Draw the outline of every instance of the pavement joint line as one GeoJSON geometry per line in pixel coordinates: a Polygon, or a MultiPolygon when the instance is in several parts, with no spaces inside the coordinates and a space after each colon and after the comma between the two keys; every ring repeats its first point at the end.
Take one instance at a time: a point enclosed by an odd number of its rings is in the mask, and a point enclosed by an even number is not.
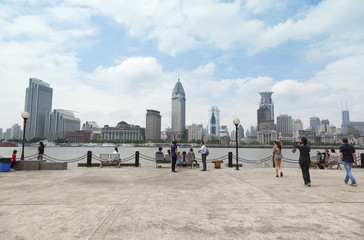
{"type": "MultiPolygon", "coordinates": [[[[106,221],[109,217],[118,207],[123,207],[127,205],[127,203],[132,197],[135,193],[136,192],[136,188],[134,188],[134,190],[125,204],[122,204],[121,201],[115,204],[114,208],[108,213],[100,224],[97,228],[93,233],[90,238],[91,240],[93,237],[98,231],[105,223],[106,221]]],[[[109,231],[111,227],[114,223],[117,218],[118,218],[120,214],[123,210],[122,208],[119,211],[113,219],[112,221],[102,235],[102,239],[104,239],[106,235],[109,231]]]]}

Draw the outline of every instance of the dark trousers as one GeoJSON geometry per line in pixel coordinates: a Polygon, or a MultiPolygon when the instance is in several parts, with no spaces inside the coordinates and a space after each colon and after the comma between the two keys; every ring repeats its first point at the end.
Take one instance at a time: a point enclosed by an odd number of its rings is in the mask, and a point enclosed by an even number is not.
{"type": "Polygon", "coordinates": [[[175,169],[175,168],[177,157],[172,157],[172,163],[171,161],[172,165],[172,171],[176,170],[175,169]]]}
{"type": "Polygon", "coordinates": [[[207,169],[206,162],[206,154],[202,154],[201,156],[202,156],[203,170],[206,170],[207,169]]]}
{"type": "Polygon", "coordinates": [[[300,165],[302,173],[303,179],[305,184],[311,183],[309,170],[310,164],[309,160],[308,162],[301,162],[300,165]]]}

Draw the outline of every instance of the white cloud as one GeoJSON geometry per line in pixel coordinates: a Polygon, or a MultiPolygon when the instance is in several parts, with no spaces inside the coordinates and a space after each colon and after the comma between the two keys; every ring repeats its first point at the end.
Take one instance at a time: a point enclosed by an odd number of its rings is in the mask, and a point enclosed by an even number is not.
{"type": "MultiPolygon", "coordinates": [[[[302,5],[297,14],[277,23],[272,23],[258,15],[270,11],[277,11],[277,14],[285,10],[285,2],[266,0],[255,1],[249,0],[244,4],[238,0],[231,2],[221,2],[213,0],[193,1],[165,1],[157,0],[149,1],[145,0],[117,2],[109,0],[105,1],[97,0],[87,1],[73,0],[72,2],[88,5],[105,15],[113,18],[117,22],[123,24],[128,28],[130,35],[141,37],[148,40],[154,39],[158,40],[159,50],[174,56],[181,52],[203,46],[226,50],[237,48],[245,48],[252,54],[274,47],[291,40],[302,40],[310,42],[314,39],[321,41],[329,41],[334,43],[341,40],[341,36],[350,37],[356,36],[357,41],[352,40],[353,46],[364,39],[362,28],[364,22],[364,6],[360,1],[352,0],[345,1],[337,0],[328,0],[320,2],[317,6],[309,7],[302,5]],[[257,16],[250,16],[249,13],[258,14],[257,16]]],[[[313,47],[317,41],[312,41],[313,47]]]]}

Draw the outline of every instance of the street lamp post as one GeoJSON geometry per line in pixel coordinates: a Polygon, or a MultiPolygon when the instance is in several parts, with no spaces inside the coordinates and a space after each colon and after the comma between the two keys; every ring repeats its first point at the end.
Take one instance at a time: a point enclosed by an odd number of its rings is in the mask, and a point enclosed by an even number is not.
{"type": "Polygon", "coordinates": [[[23,134],[22,145],[22,149],[21,160],[24,160],[24,148],[25,138],[26,126],[26,122],[29,117],[30,117],[30,113],[26,112],[23,112],[21,115],[24,120],[23,125],[23,134]]]}
{"type": "Polygon", "coordinates": [[[240,120],[237,118],[236,117],[233,121],[233,122],[236,127],[236,138],[235,136],[236,142],[236,170],[239,170],[238,157],[238,125],[240,124],[240,120]]]}

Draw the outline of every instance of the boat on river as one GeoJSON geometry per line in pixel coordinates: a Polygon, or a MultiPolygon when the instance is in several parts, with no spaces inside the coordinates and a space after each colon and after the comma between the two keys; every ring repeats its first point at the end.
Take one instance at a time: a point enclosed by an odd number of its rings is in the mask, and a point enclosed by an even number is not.
{"type": "Polygon", "coordinates": [[[7,142],[0,142],[0,147],[16,147],[19,145],[17,143],[7,142]]]}

